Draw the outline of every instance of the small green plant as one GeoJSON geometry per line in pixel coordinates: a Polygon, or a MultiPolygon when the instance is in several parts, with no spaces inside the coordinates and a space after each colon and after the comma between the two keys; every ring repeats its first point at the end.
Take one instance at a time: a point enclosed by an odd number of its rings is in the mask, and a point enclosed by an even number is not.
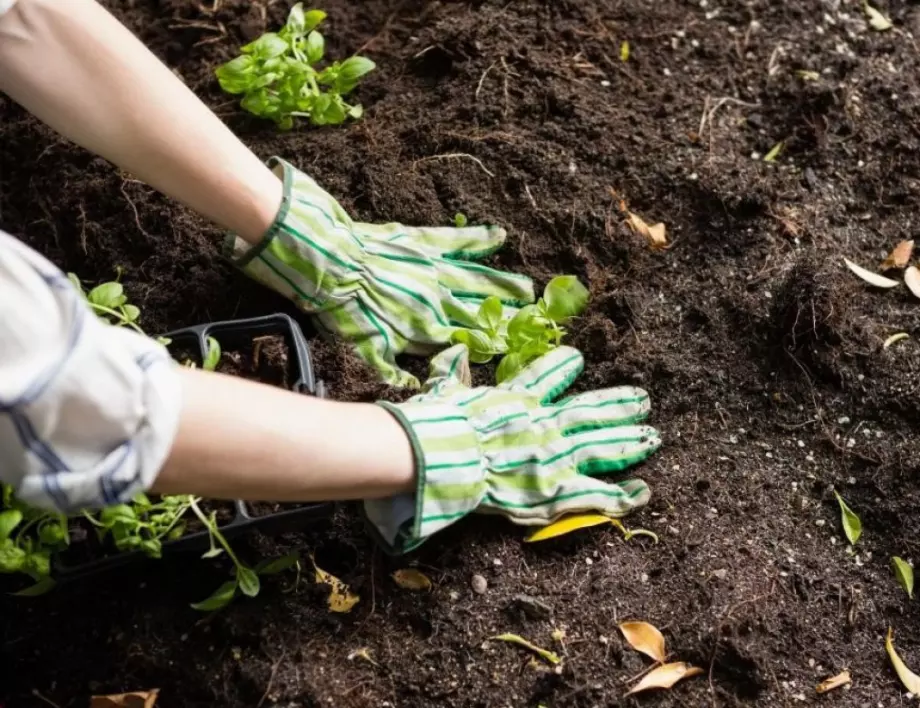
{"type": "Polygon", "coordinates": [[[349,94],[364,76],[376,68],[374,62],[363,56],[353,56],[341,62],[335,61],[321,70],[316,68],[325,55],[325,42],[322,34],[316,30],[326,17],[326,13],[316,9],[304,11],[302,3],[297,3],[290,11],[286,24],[279,32],[269,32],[241,48],[241,55],[222,65],[215,72],[222,89],[230,94],[243,95],[241,107],[255,115],[274,121],[281,130],[290,130],[296,117],[308,118],[314,125],[334,125],[343,123],[348,117],[356,119],[363,115],[363,107],[346,103],[343,97],[349,94]]]}
{"type": "Polygon", "coordinates": [[[475,363],[486,363],[497,355],[504,355],[497,368],[496,378],[499,383],[512,377],[536,358],[559,346],[566,333],[564,325],[583,312],[589,298],[588,291],[575,276],[558,276],[550,281],[538,302],[521,308],[510,321],[504,322],[502,318],[503,310],[501,301],[494,296],[487,298],[480,306],[476,319],[481,330],[457,329],[452,334],[451,343],[464,343],[470,351],[470,360],[475,363]]]}
{"type": "Polygon", "coordinates": [[[453,218],[453,222],[456,228],[461,228],[466,227],[468,223],[468,219],[466,215],[461,212],[457,212],[453,218]]]}
{"type": "MultiPolygon", "coordinates": [[[[209,535],[210,547],[201,558],[213,558],[226,552],[233,565],[233,579],[224,583],[211,596],[191,607],[204,611],[212,611],[227,605],[238,593],[252,597],[260,592],[259,576],[275,574],[292,567],[301,570],[297,553],[261,561],[253,569],[241,561],[220,531],[215,511],[205,514],[200,506],[201,498],[189,495],[168,495],[152,500],[145,494],[139,494],[129,503],[110,506],[96,512],[83,511],[72,518],[82,518],[93,527],[100,542],[109,541],[118,552],[141,552],[151,558],[161,558],[163,542],[181,538],[187,532],[189,512],[197,517],[209,535]]],[[[71,543],[70,519],[65,515],[31,507],[16,498],[12,485],[0,485],[0,574],[22,574],[30,577],[35,583],[14,595],[37,596],[50,590],[56,585],[51,573],[51,556],[66,549],[71,543]]],[[[86,292],[77,276],[69,273],[68,278],[98,316],[113,326],[125,326],[145,335],[137,323],[140,317],[140,308],[128,303],[118,272],[116,280],[100,284],[86,292]]],[[[216,338],[208,337],[206,355],[202,363],[202,369],[214,371],[220,362],[221,348],[216,338]]],[[[160,338],[161,343],[168,344],[168,339],[160,338]]]]}

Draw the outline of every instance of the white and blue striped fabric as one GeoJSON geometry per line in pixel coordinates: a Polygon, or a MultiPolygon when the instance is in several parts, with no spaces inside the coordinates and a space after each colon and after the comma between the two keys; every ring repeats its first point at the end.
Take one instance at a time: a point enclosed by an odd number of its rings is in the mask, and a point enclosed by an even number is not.
{"type": "Polygon", "coordinates": [[[181,392],[176,367],[165,348],[149,337],[101,322],[61,271],[50,262],[9,235],[0,230],[0,481],[13,485],[22,500],[35,506],[69,512],[83,508],[96,508],[128,500],[151,485],[167,457],[175,436],[181,403],[181,392]]]}

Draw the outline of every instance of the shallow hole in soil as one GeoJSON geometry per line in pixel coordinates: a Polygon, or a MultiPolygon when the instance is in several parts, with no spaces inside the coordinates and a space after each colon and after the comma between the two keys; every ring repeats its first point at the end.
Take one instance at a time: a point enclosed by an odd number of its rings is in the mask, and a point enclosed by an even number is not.
{"type": "Polygon", "coordinates": [[[222,356],[216,370],[221,373],[232,375],[287,389],[294,385],[296,377],[293,372],[289,347],[283,336],[271,334],[252,337],[247,344],[230,349],[231,343],[226,344],[218,338],[222,347],[222,356]]]}

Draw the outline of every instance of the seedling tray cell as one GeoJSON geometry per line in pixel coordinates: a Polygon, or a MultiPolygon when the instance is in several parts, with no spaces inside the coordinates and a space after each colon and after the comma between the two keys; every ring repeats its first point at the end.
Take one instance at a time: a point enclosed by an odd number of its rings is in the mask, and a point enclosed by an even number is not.
{"type": "MultiPolygon", "coordinates": [[[[287,315],[276,314],[262,317],[208,323],[176,330],[162,335],[170,339],[170,350],[197,358],[196,366],[208,355],[208,337],[215,337],[224,353],[252,345],[255,339],[274,335],[282,337],[287,347],[291,390],[307,395],[325,398],[325,385],[316,378],[307,341],[299,325],[287,315]]],[[[270,513],[256,514],[252,506],[241,500],[224,503],[232,505],[233,518],[218,527],[228,542],[256,529],[267,536],[299,530],[312,523],[330,517],[334,509],[333,502],[310,503],[270,513]]],[[[117,553],[83,563],[68,564],[61,556],[53,558],[53,575],[58,581],[91,575],[147,559],[141,551],[117,553]]],[[[208,532],[204,530],[190,533],[178,539],[162,543],[163,556],[177,553],[206,552],[210,546],[208,532]]],[[[190,512],[185,518],[189,520],[196,518],[190,512]]]]}

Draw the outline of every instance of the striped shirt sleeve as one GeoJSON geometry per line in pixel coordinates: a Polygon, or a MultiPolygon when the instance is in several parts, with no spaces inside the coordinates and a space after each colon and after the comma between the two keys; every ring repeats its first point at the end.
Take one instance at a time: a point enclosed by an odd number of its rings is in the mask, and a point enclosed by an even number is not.
{"type": "Polygon", "coordinates": [[[165,348],[149,337],[101,322],[62,272],[37,253],[0,230],[0,480],[13,485],[20,499],[39,507],[67,512],[125,502],[151,485],[170,450],[176,432],[181,401],[177,368],[165,348]]]}

